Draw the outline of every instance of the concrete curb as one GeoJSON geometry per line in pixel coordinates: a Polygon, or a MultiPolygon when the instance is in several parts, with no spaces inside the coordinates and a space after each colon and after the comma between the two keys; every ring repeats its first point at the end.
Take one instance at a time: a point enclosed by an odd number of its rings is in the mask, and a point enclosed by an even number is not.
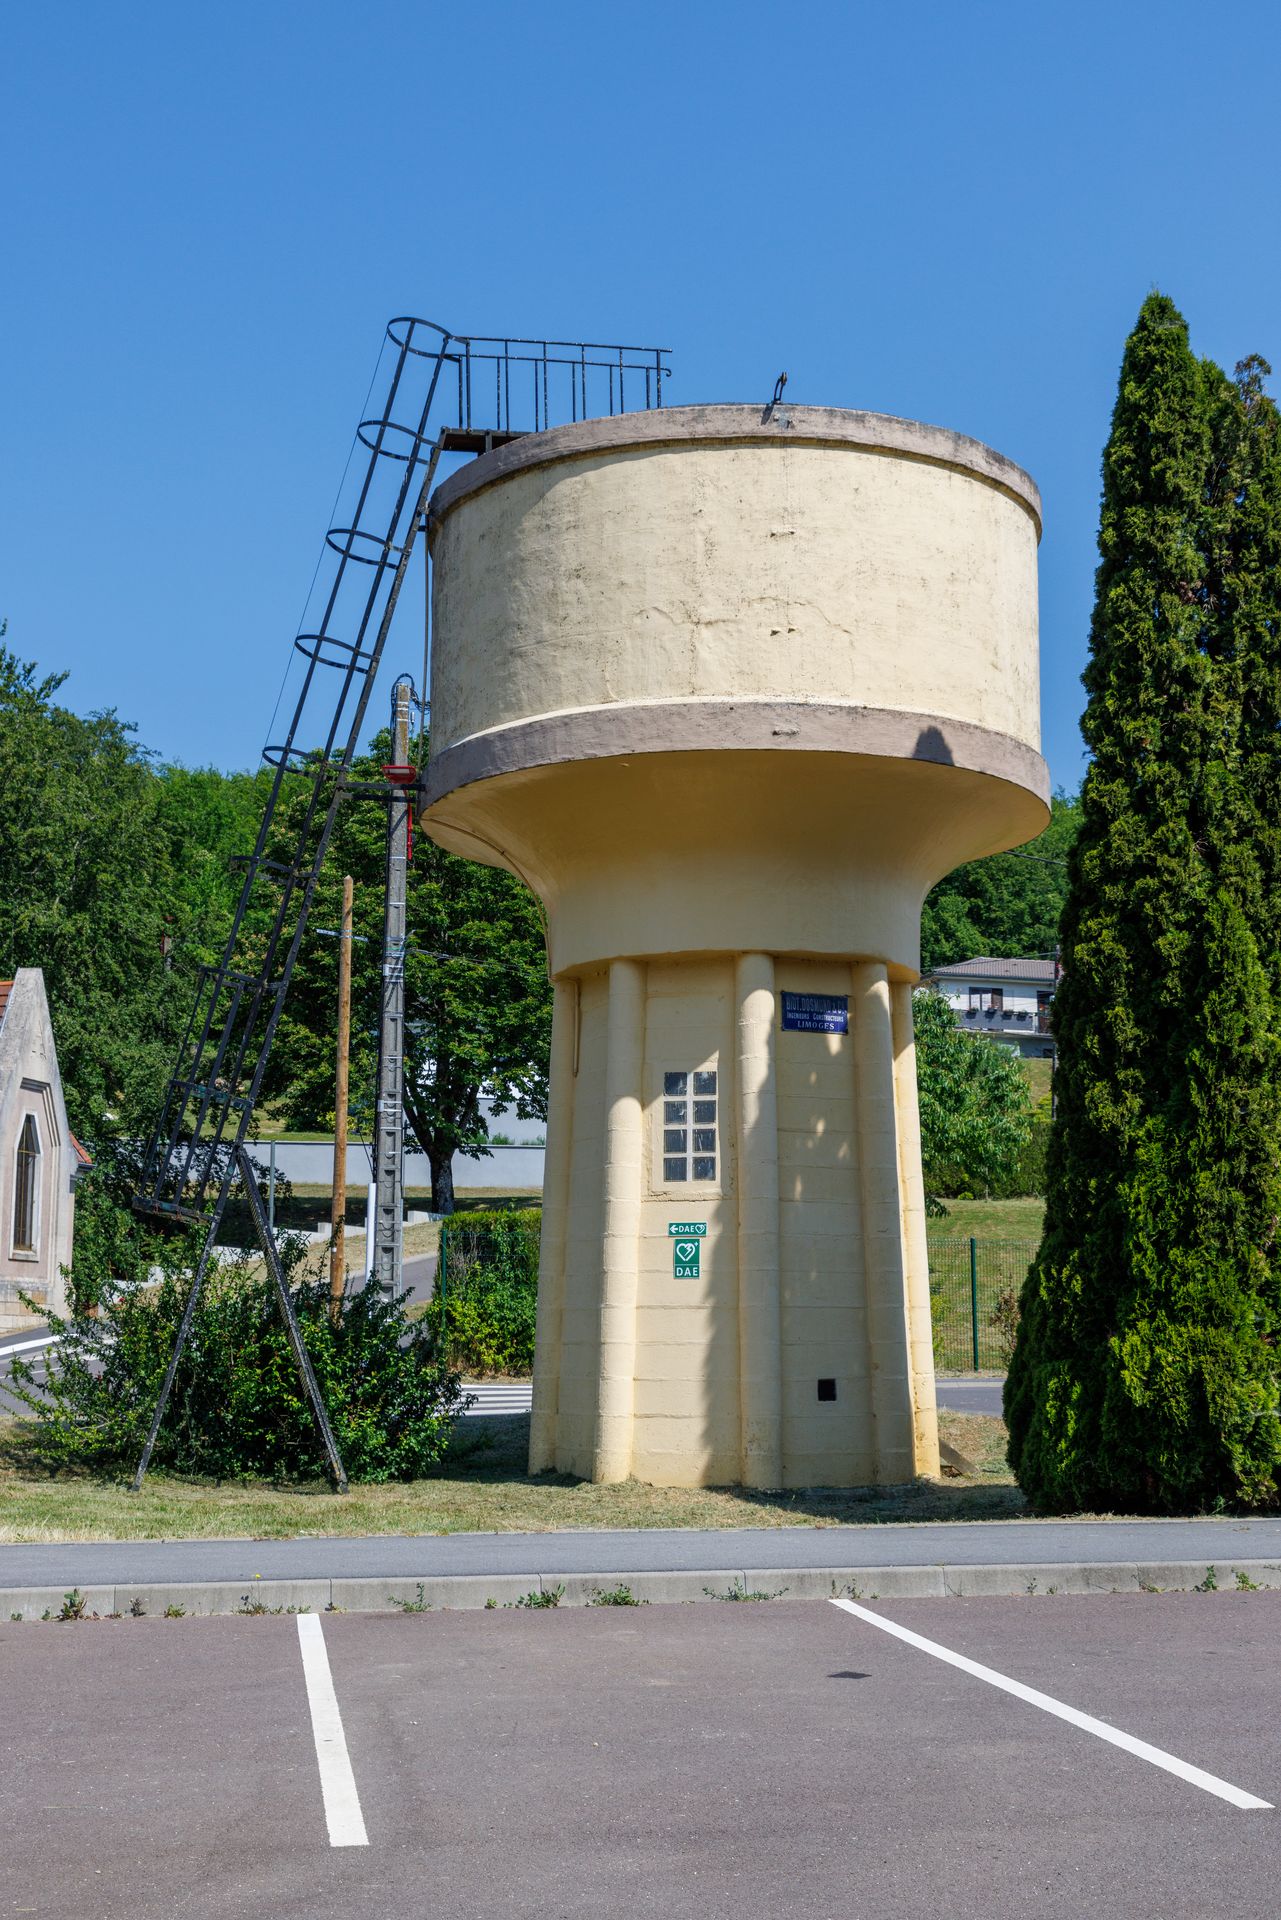
{"type": "MultiPolygon", "coordinates": [[[[396,1577],[87,1586],[80,1590],[86,1615],[172,1617],[299,1612],[386,1612],[503,1608],[556,1592],[558,1605],[598,1605],[597,1595],[625,1588],[637,1603],[678,1604],[740,1598],[822,1600],[836,1596],[867,1600],[955,1597],[1047,1597],[1103,1593],[1209,1592],[1281,1588],[1281,1561],[1231,1560],[1208,1566],[1203,1562],[1031,1563],[1022,1565],[783,1568],[606,1574],[435,1576],[419,1581],[396,1577]]],[[[63,1587],[0,1588],[0,1622],[56,1619],[65,1602],[63,1587]]]]}

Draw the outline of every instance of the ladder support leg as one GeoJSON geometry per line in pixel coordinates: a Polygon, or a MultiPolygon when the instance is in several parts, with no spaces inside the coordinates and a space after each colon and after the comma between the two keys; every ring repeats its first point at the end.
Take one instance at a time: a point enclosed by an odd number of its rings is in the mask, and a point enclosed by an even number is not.
{"type": "Polygon", "coordinates": [[[170,1396],[180,1359],[188,1338],[196,1306],[212,1251],[218,1224],[216,1219],[210,1228],[196,1268],[175,1341],[141,1456],[131,1484],[131,1492],[139,1492],[148,1469],[160,1427],[170,1396]]]}
{"type": "Polygon", "coordinates": [[[253,1220],[274,1282],[289,1341],[319,1428],[337,1489],[341,1494],[349,1491],[349,1483],[294,1311],[287,1281],[280,1262],[273,1231],[269,1225],[257,1185],[254,1165],[244,1148],[237,1148],[236,1160],[253,1220]]]}

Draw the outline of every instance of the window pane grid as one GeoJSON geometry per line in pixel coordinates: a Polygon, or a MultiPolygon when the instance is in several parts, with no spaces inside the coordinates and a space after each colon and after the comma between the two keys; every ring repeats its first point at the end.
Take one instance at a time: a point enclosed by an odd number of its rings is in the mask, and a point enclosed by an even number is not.
{"type": "Polygon", "coordinates": [[[717,1173],[718,1074],[714,1068],[691,1071],[665,1071],[663,1089],[663,1181],[665,1185],[716,1181],[717,1173]]]}

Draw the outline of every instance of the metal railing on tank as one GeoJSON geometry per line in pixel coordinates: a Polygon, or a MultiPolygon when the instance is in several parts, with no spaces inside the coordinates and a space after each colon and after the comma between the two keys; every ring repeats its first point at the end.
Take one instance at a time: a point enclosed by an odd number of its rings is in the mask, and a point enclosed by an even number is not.
{"type": "Polygon", "coordinates": [[[430,322],[402,318],[391,321],[387,337],[424,358],[441,357],[446,367],[445,384],[452,382],[455,422],[449,434],[454,450],[484,450],[458,445],[460,435],[493,441],[591,417],[654,409],[663,406],[663,384],[670,376],[669,349],[514,337],[467,336],[452,334],[430,322]]]}

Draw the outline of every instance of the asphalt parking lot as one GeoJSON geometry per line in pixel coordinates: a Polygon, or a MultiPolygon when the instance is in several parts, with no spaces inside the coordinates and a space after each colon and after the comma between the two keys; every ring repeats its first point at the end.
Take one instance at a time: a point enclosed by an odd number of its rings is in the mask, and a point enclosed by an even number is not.
{"type": "Polygon", "coordinates": [[[328,1916],[607,1916],[823,1917],[868,1913],[956,1916],[1119,1914],[1273,1916],[1278,1908],[1278,1813],[1281,1797],[1281,1592],[875,1602],[863,1617],[823,1602],[373,1615],[290,1616],[0,1625],[3,1914],[111,1920],[240,1915],[323,1920],[328,1916]],[[939,1656],[942,1649],[1158,1751],[1120,1745],[939,1656]],[[894,1638],[886,1621],[930,1644],[894,1638]]]}

